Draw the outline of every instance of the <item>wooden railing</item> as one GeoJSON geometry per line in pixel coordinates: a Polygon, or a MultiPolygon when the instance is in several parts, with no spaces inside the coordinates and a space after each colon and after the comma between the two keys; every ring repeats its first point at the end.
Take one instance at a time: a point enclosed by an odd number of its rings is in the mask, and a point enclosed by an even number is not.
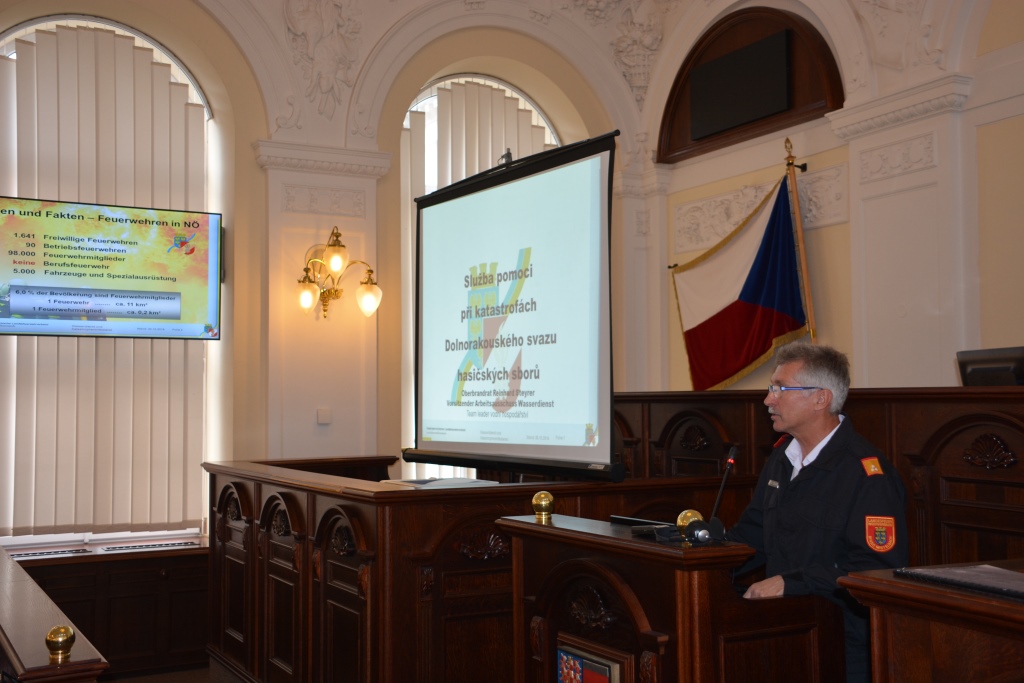
{"type": "Polygon", "coordinates": [[[72,683],[95,681],[108,667],[108,663],[83,634],[75,632],[75,627],[17,562],[0,547],[0,670],[4,681],[13,679],[22,683],[58,681],[72,683]]]}

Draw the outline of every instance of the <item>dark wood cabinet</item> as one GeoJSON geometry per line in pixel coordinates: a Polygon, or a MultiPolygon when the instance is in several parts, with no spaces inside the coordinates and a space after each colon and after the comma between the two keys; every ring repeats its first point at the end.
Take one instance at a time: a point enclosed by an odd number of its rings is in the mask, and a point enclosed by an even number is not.
{"type": "Polygon", "coordinates": [[[208,554],[204,543],[191,550],[114,553],[99,557],[94,555],[56,560],[24,560],[21,564],[30,576],[106,657],[113,675],[161,669],[206,665],[207,635],[208,554]]]}

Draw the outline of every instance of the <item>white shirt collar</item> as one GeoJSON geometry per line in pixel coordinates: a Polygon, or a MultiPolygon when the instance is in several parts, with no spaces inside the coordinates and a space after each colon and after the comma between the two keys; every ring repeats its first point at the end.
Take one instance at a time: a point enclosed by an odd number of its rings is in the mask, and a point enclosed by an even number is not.
{"type": "MultiPolygon", "coordinates": [[[[785,453],[794,468],[791,476],[791,480],[795,478],[803,467],[807,466],[816,459],[823,447],[827,444],[840,426],[838,425],[826,435],[806,456],[803,456],[801,446],[797,440],[793,438],[787,447],[785,453]]],[[[845,419],[845,415],[839,414],[839,425],[845,419]]]]}

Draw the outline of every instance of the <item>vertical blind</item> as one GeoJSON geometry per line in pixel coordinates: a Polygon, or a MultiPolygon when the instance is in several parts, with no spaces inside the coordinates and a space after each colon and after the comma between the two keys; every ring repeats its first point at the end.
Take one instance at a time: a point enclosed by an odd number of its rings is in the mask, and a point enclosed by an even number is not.
{"type": "MultiPolygon", "coordinates": [[[[511,94],[507,88],[465,78],[436,87],[436,98],[409,112],[408,124],[402,133],[401,153],[403,216],[402,254],[407,255],[404,272],[415,272],[415,198],[499,165],[499,158],[508,150],[517,159],[554,147],[549,129],[538,123],[539,112],[525,106],[522,99],[511,94]]],[[[475,473],[471,469],[403,462],[402,478],[455,477],[471,477],[475,473]]],[[[405,329],[413,329],[412,309],[413,283],[409,281],[403,294],[405,329]]],[[[407,372],[409,386],[403,387],[403,396],[413,397],[411,373],[407,372]]]]}
{"type": "MultiPolygon", "coordinates": [[[[204,446],[205,348],[203,341],[11,336],[0,336],[0,535],[165,530],[200,526],[203,515],[201,466],[204,446]]],[[[188,103],[188,84],[173,82],[170,64],[155,62],[153,50],[137,46],[134,38],[104,29],[57,26],[54,31],[35,31],[33,40],[16,40],[16,58],[0,57],[0,192],[9,196],[204,212],[206,208],[206,119],[203,105],[188,103]]]]}

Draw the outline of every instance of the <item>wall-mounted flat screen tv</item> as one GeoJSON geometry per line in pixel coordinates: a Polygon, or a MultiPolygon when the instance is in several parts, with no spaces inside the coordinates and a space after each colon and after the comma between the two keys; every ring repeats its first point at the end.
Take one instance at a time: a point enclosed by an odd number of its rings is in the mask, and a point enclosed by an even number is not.
{"type": "Polygon", "coordinates": [[[220,330],[221,214],[151,209],[18,198],[0,197],[0,334],[149,338],[218,339],[220,330]]]}
{"type": "Polygon", "coordinates": [[[408,461],[519,471],[539,471],[586,478],[617,479],[623,475],[621,463],[612,462],[612,391],[609,262],[611,187],[615,133],[516,160],[418,199],[418,242],[416,447],[404,451],[408,461]]]}

